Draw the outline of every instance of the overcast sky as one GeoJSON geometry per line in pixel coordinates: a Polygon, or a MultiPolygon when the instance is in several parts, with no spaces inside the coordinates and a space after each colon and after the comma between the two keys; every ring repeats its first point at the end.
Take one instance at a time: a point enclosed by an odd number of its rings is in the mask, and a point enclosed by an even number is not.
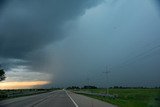
{"type": "Polygon", "coordinates": [[[160,71],[160,4],[158,0],[0,0],[0,63],[6,71],[7,77],[6,81],[49,81],[50,83],[48,86],[58,87],[74,85],[81,86],[88,84],[103,87],[107,86],[105,78],[106,65],[109,71],[109,86],[121,85],[124,86],[160,86],[160,78],[159,80],[160,71]]]}

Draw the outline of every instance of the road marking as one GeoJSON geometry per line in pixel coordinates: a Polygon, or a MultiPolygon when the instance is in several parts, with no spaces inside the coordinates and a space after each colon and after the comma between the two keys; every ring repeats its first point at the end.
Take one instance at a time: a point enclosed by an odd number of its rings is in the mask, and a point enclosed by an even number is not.
{"type": "Polygon", "coordinates": [[[66,93],[73,103],[74,103],[75,107],[79,107],[78,106],[76,103],[71,97],[65,89],[65,91],[66,93]]]}

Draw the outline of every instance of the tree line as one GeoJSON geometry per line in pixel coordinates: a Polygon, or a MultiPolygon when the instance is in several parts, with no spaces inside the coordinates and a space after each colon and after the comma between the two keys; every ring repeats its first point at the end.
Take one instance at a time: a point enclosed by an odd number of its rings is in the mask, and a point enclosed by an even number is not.
{"type": "Polygon", "coordinates": [[[82,87],[75,86],[67,87],[67,89],[98,89],[96,88],[98,87],[94,86],[87,85],[82,87]]]}
{"type": "Polygon", "coordinates": [[[0,81],[6,80],[4,79],[6,78],[4,69],[1,69],[0,67],[0,81]]]}

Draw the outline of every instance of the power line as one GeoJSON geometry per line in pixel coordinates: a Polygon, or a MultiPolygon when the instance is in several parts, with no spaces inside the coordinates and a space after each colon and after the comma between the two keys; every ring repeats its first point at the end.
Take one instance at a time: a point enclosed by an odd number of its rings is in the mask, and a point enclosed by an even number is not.
{"type": "Polygon", "coordinates": [[[141,53],[137,55],[132,57],[125,61],[120,65],[115,67],[115,68],[119,67],[123,67],[125,65],[129,65],[137,61],[138,58],[140,58],[150,55],[151,53],[149,55],[149,52],[152,52],[156,49],[160,48],[160,45],[158,45],[156,46],[141,53]]]}

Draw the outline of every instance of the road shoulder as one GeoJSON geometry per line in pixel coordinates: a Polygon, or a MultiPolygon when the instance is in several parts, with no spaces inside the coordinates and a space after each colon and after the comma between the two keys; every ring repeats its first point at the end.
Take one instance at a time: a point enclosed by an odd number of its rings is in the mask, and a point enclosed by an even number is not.
{"type": "Polygon", "coordinates": [[[116,106],[106,102],[101,101],[96,99],[81,95],[73,93],[74,92],[67,91],[69,95],[70,95],[73,100],[74,98],[74,100],[78,105],[80,107],[118,107],[116,106]]]}

